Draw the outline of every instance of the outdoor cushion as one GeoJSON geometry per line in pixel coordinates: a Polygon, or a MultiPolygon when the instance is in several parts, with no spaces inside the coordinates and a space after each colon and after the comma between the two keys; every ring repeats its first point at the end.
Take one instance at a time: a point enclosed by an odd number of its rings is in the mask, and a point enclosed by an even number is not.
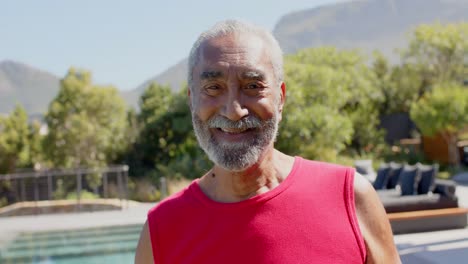
{"type": "MultiPolygon", "coordinates": [[[[377,193],[387,213],[423,210],[441,209],[446,208],[458,207],[458,199],[456,195],[456,184],[454,181],[435,179],[435,187],[432,193],[430,192],[426,194],[402,195],[402,192],[405,187],[399,185],[400,188],[392,189],[377,190],[377,193]]],[[[400,175],[402,180],[408,179],[405,176],[407,169],[400,175]]],[[[411,187],[411,184],[407,185],[411,187]]]]}
{"type": "Polygon", "coordinates": [[[403,164],[393,163],[394,162],[390,163],[390,170],[388,173],[388,181],[386,187],[388,189],[394,189],[398,183],[399,182],[400,172],[401,172],[403,168],[403,164]]]}
{"type": "Polygon", "coordinates": [[[390,168],[385,164],[384,164],[380,166],[377,172],[377,175],[375,180],[373,184],[373,186],[376,190],[380,190],[384,188],[385,185],[386,187],[388,180],[388,173],[390,170],[390,168]]]}
{"type": "Polygon", "coordinates": [[[439,194],[428,194],[424,195],[412,195],[396,197],[380,197],[381,201],[387,213],[400,212],[410,211],[427,210],[450,208],[458,207],[458,201],[455,197],[454,199],[448,198],[439,194]]]}
{"type": "Polygon", "coordinates": [[[400,197],[401,195],[401,190],[399,189],[383,189],[381,190],[377,190],[377,192],[378,196],[382,198],[387,197],[400,197]]]}
{"type": "Polygon", "coordinates": [[[435,187],[433,191],[435,193],[441,194],[441,195],[452,199],[456,199],[456,182],[450,180],[446,180],[436,179],[435,182],[435,187]]]}
{"type": "Polygon", "coordinates": [[[417,193],[420,194],[426,194],[431,191],[432,191],[435,186],[434,183],[435,178],[438,171],[438,164],[433,164],[435,165],[430,166],[419,164],[418,165],[418,169],[420,172],[420,179],[417,188],[417,193]]]}
{"type": "Polygon", "coordinates": [[[417,174],[418,171],[416,166],[405,165],[402,170],[399,177],[400,182],[401,194],[402,196],[407,195],[411,195],[415,194],[415,182],[417,174]]]}
{"type": "Polygon", "coordinates": [[[357,165],[355,165],[356,172],[362,175],[367,174],[367,168],[363,166],[357,165]]]}

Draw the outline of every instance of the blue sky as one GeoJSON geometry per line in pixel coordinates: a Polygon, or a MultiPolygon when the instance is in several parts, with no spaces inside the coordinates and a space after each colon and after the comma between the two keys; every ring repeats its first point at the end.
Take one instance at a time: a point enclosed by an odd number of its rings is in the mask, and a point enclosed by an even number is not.
{"type": "Polygon", "coordinates": [[[82,0],[76,1],[54,0],[0,0],[0,60],[12,60],[22,62],[62,77],[70,66],[91,70],[96,84],[111,84],[122,90],[134,89],[147,79],[158,74],[186,57],[192,44],[198,35],[218,21],[229,18],[238,18],[252,22],[272,30],[281,16],[290,12],[336,2],[341,0],[285,0],[281,1],[255,0],[220,1],[208,0],[189,1],[175,0],[132,1],[106,0],[82,0]]]}

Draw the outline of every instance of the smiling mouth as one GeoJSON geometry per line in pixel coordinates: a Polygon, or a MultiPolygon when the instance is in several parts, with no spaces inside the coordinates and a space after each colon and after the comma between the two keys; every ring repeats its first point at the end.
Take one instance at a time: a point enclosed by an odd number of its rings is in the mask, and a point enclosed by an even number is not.
{"type": "Polygon", "coordinates": [[[234,134],[238,134],[252,131],[255,128],[243,128],[239,129],[235,128],[216,128],[217,130],[225,133],[234,134]]]}

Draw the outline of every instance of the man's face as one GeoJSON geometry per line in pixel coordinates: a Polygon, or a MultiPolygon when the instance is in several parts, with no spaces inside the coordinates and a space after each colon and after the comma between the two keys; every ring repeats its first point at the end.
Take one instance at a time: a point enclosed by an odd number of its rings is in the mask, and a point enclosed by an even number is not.
{"type": "Polygon", "coordinates": [[[277,83],[268,53],[268,49],[263,40],[256,36],[243,34],[230,34],[230,35],[214,38],[203,43],[200,49],[199,60],[193,71],[193,80],[191,90],[189,91],[193,125],[199,144],[215,164],[231,171],[242,171],[255,164],[266,150],[273,147],[273,143],[277,132],[284,100],[284,85],[277,83]]]}

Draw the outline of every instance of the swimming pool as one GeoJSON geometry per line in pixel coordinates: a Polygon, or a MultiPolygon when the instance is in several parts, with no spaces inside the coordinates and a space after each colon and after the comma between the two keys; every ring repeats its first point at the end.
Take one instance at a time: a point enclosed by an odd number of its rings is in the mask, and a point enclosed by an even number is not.
{"type": "Polygon", "coordinates": [[[0,250],[0,263],[5,264],[92,264],[97,263],[121,264],[133,263],[134,259],[134,255],[142,225],[129,225],[125,226],[117,226],[70,230],[51,231],[45,232],[22,233],[0,250]]]}

